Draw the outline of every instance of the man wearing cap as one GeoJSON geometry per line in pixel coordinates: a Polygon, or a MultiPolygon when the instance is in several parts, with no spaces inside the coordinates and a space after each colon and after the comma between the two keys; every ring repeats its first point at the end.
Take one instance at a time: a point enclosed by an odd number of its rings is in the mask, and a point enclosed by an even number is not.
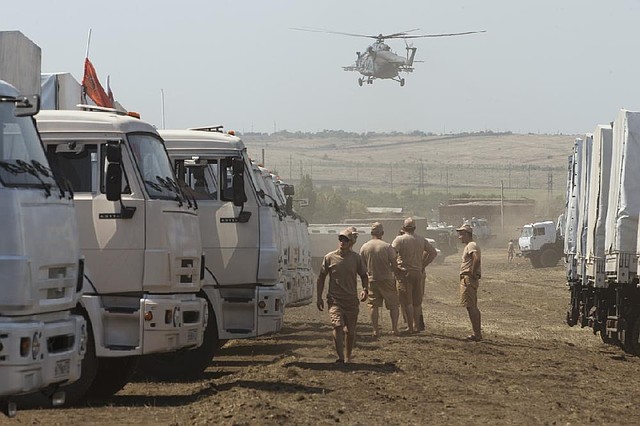
{"type": "Polygon", "coordinates": [[[399,300],[395,282],[394,272],[396,265],[396,256],[395,251],[390,244],[383,241],[382,237],[384,234],[383,225],[377,221],[371,225],[371,240],[364,243],[360,250],[360,254],[367,268],[370,288],[368,305],[370,309],[370,313],[373,329],[373,334],[376,338],[380,335],[379,324],[379,308],[382,307],[383,301],[390,313],[391,319],[392,335],[398,335],[399,300]]]}
{"type": "Polygon", "coordinates": [[[356,235],[350,228],[341,231],[338,237],[338,250],[325,254],[317,281],[317,307],[321,312],[324,308],[323,293],[327,274],[329,278],[329,285],[327,295],[327,303],[333,330],[333,338],[338,358],[336,362],[352,362],[352,351],[355,340],[357,320],[359,309],[359,302],[366,300],[369,289],[369,283],[366,267],[360,255],[350,249],[355,241],[356,235]],[[357,275],[361,278],[363,289],[359,296],[357,290],[357,275]]]}
{"type": "Polygon", "coordinates": [[[437,255],[435,248],[423,237],[415,234],[416,225],[414,219],[410,217],[404,220],[402,229],[403,234],[398,236],[393,240],[392,245],[397,254],[397,287],[401,306],[408,325],[408,331],[411,333],[419,330],[420,317],[422,313],[422,303],[424,291],[424,270],[433,260],[437,255]]]}
{"type": "Polygon", "coordinates": [[[458,238],[465,246],[462,255],[462,260],[460,268],[460,287],[461,305],[467,308],[470,321],[472,325],[473,334],[468,336],[466,340],[473,341],[478,341],[482,340],[481,325],[481,313],[477,306],[477,292],[481,275],[481,254],[479,246],[473,239],[473,229],[469,224],[465,224],[455,230],[458,232],[458,238]]]}

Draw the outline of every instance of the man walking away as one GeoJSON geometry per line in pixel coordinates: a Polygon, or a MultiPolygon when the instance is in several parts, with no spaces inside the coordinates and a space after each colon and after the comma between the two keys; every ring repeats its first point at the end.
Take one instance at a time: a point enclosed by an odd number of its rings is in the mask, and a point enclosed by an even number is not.
{"type": "Polygon", "coordinates": [[[481,275],[481,254],[479,246],[473,239],[472,229],[470,225],[466,224],[456,229],[458,234],[458,238],[465,246],[462,255],[462,260],[460,268],[460,287],[461,305],[467,308],[469,317],[474,333],[466,338],[470,341],[478,341],[482,340],[481,325],[481,313],[477,306],[477,292],[481,275]]]}
{"type": "Polygon", "coordinates": [[[324,308],[323,293],[327,274],[329,278],[329,285],[327,295],[327,302],[331,323],[333,327],[333,339],[338,358],[336,362],[343,363],[352,361],[352,350],[355,342],[357,319],[359,311],[359,302],[366,300],[369,289],[369,284],[366,267],[359,254],[352,251],[351,247],[357,235],[348,228],[339,233],[338,239],[338,249],[325,255],[317,281],[317,308],[322,312],[324,308]],[[357,275],[361,278],[363,289],[358,298],[357,290],[357,275]]]}
{"type": "Polygon", "coordinates": [[[386,308],[390,311],[392,334],[398,336],[399,301],[397,289],[395,283],[394,273],[396,265],[396,253],[389,243],[383,242],[382,237],[384,234],[383,225],[377,221],[371,225],[371,240],[362,245],[360,250],[360,254],[367,268],[370,288],[368,305],[370,309],[370,314],[373,330],[373,334],[376,338],[380,335],[379,320],[379,308],[382,307],[383,300],[386,308]]]}

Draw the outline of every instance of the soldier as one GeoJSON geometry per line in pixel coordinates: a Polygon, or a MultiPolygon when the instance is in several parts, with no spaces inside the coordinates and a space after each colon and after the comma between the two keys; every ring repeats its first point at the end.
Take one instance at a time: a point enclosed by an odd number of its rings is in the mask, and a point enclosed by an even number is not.
{"type": "Polygon", "coordinates": [[[360,254],[367,268],[370,286],[369,299],[368,305],[370,309],[370,315],[373,328],[373,334],[376,338],[380,335],[379,322],[379,308],[382,307],[383,300],[386,308],[390,311],[392,334],[398,336],[399,301],[397,289],[395,283],[394,273],[396,266],[396,256],[395,251],[390,244],[383,241],[382,237],[384,234],[383,225],[377,221],[371,225],[371,240],[365,243],[360,250],[360,254]]]}
{"type": "Polygon", "coordinates": [[[481,325],[481,313],[477,306],[477,292],[481,275],[481,254],[479,246],[473,239],[473,231],[470,225],[466,224],[457,228],[458,238],[465,246],[462,255],[462,260],[460,268],[460,287],[461,305],[467,308],[468,313],[474,334],[467,336],[467,341],[478,341],[482,340],[481,325]]]}
{"type": "Polygon", "coordinates": [[[420,318],[422,311],[422,303],[424,291],[424,270],[433,260],[437,254],[435,248],[423,237],[415,234],[416,225],[413,218],[406,218],[402,227],[403,234],[398,236],[393,240],[392,245],[397,254],[397,285],[400,302],[410,333],[419,330],[420,318]]]}
{"type": "Polygon", "coordinates": [[[357,320],[359,309],[359,302],[366,301],[369,290],[369,284],[366,267],[359,254],[352,251],[351,248],[356,238],[356,234],[348,228],[339,233],[339,240],[338,249],[325,255],[317,281],[317,307],[322,312],[324,308],[324,302],[322,298],[327,274],[329,278],[329,286],[327,294],[327,301],[333,332],[334,345],[338,356],[337,363],[352,362],[352,351],[355,340],[357,320]],[[361,278],[363,289],[358,298],[357,290],[357,275],[361,278]]]}

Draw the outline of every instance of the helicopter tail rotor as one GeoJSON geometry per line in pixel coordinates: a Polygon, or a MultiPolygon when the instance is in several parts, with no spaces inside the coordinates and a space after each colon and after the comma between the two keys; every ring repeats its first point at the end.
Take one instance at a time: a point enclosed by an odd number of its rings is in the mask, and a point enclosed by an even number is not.
{"type": "Polygon", "coordinates": [[[406,47],[407,53],[406,67],[412,67],[414,60],[416,54],[417,48],[412,46],[407,45],[406,47]]]}

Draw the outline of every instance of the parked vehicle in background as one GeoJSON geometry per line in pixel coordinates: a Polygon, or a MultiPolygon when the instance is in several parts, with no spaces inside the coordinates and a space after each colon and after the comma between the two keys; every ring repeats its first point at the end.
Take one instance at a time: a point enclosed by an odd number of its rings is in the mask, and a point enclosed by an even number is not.
{"type": "Polygon", "coordinates": [[[80,235],[80,247],[86,259],[85,278],[78,310],[89,324],[87,353],[83,361],[81,378],[66,388],[71,403],[110,396],[122,388],[128,381],[139,358],[161,353],[174,353],[201,346],[207,324],[207,303],[200,290],[204,262],[195,203],[186,197],[178,185],[161,138],[151,125],[121,112],[100,108],[91,111],[42,111],[36,119],[52,169],[63,177],[73,194],[80,235]]]}
{"type": "Polygon", "coordinates": [[[32,118],[39,110],[39,96],[21,96],[13,86],[0,79],[0,218],[0,346],[0,401],[9,416],[15,415],[17,406],[14,399],[17,395],[39,391],[45,392],[53,405],[64,404],[65,395],[60,386],[79,379],[81,372],[81,361],[85,353],[87,342],[87,327],[83,316],[71,313],[76,306],[82,286],[84,260],[81,258],[72,195],[60,185],[60,176],[50,168],[32,118]]]}
{"type": "Polygon", "coordinates": [[[472,227],[473,231],[473,236],[475,240],[480,242],[485,241],[491,240],[495,237],[487,220],[488,219],[472,217],[471,219],[464,219],[463,222],[464,224],[468,224],[472,227]]]}
{"type": "Polygon", "coordinates": [[[518,242],[522,256],[529,259],[534,268],[548,267],[552,267],[557,265],[562,256],[564,244],[564,240],[558,231],[556,225],[553,221],[543,221],[524,225],[518,242]]]}
{"type": "Polygon", "coordinates": [[[425,237],[432,239],[435,242],[434,247],[436,247],[439,252],[438,257],[433,261],[437,264],[442,264],[446,257],[458,253],[458,247],[459,243],[454,226],[439,225],[435,225],[431,225],[426,228],[425,237]]]}

